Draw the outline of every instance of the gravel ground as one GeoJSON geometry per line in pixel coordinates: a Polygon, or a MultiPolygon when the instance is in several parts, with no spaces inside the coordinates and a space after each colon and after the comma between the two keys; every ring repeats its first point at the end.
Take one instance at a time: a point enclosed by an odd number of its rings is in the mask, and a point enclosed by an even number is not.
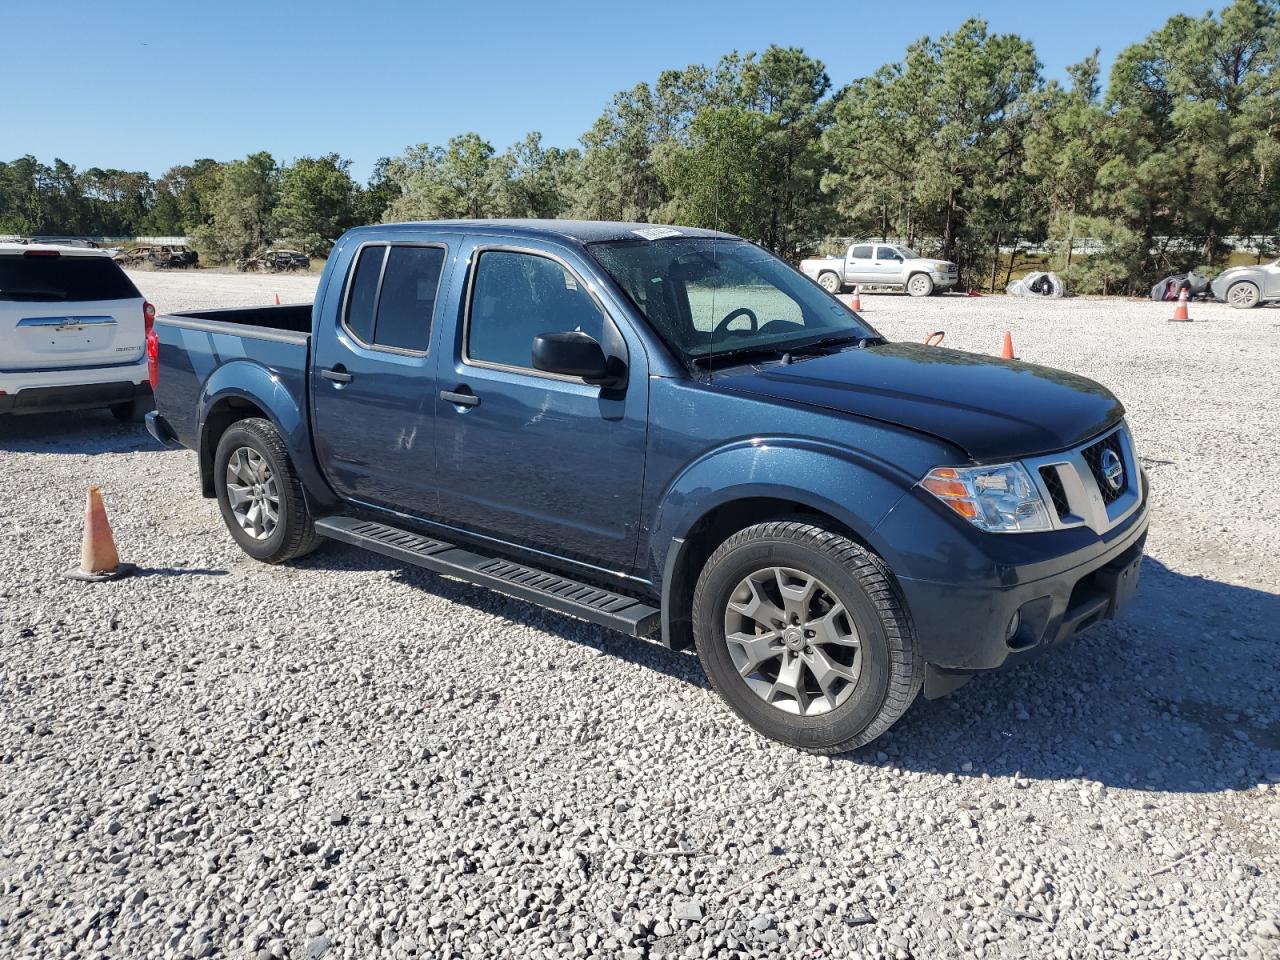
{"type": "MultiPolygon", "coordinates": [[[[864,297],[867,317],[891,338],[916,339],[943,327],[947,345],[995,353],[1007,328],[1021,357],[1083,372],[1113,387],[1125,401],[1154,487],[1155,513],[1139,597],[1127,615],[1031,665],[976,680],[945,701],[919,702],[890,734],[855,756],[819,759],[761,740],[712,695],[692,655],[671,653],[469,586],[334,544],[289,567],[260,566],[235,549],[212,502],[198,497],[194,454],[159,450],[142,431],[97,413],[0,420],[0,873],[0,957],[890,957],[1280,957],[1280,560],[1274,547],[1280,504],[1275,494],[1280,308],[1242,313],[1195,303],[1193,325],[1167,325],[1168,304],[1077,299],[1056,302],[864,297]],[[145,575],[110,585],[85,586],[56,577],[77,556],[85,485],[102,483],[122,554],[145,575]]],[[[315,278],[143,273],[135,279],[160,310],[308,299],[315,278]]]]}

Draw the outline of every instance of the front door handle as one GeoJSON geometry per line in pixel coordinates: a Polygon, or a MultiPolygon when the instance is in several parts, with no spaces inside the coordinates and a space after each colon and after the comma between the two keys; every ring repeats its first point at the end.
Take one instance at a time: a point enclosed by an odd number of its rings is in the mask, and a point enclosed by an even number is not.
{"type": "Polygon", "coordinates": [[[472,407],[480,405],[480,398],[464,387],[463,392],[442,390],[439,395],[441,399],[453,404],[466,407],[472,407]]]}
{"type": "Polygon", "coordinates": [[[353,376],[345,371],[341,366],[330,369],[321,369],[321,376],[329,381],[340,384],[350,383],[353,379],[353,376]]]}

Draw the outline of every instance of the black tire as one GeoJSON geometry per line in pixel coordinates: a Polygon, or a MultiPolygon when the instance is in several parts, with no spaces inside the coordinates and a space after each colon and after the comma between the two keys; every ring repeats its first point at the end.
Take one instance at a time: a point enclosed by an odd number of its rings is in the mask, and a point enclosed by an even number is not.
{"type": "Polygon", "coordinates": [[[323,539],[317,535],[303,493],[303,489],[284,443],[273,424],[263,418],[249,418],[233,423],[220,438],[214,457],[214,484],[219,507],[226,525],[239,546],[250,556],[267,563],[277,564],[302,556],[314,550],[323,539]],[[233,452],[246,447],[256,452],[267,461],[276,479],[279,499],[278,518],[272,531],[264,539],[258,539],[241,527],[234,514],[227,492],[227,468],[233,452]]]}
{"type": "Polygon", "coordinates": [[[1232,307],[1238,309],[1249,309],[1258,307],[1262,301],[1260,291],[1256,284],[1249,281],[1237,281],[1230,286],[1226,292],[1226,301],[1232,307]]]}
{"type": "Polygon", "coordinates": [[[906,292],[913,297],[919,297],[930,296],[934,292],[935,286],[931,277],[923,273],[916,273],[909,276],[906,286],[906,292]],[[927,286],[915,283],[919,277],[927,286]]]}
{"type": "Polygon", "coordinates": [[[846,537],[800,521],[772,521],[749,527],[731,536],[709,558],[699,578],[693,600],[693,627],[696,649],[711,686],[741,718],[766,737],[815,753],[831,755],[861,747],[885,732],[905,713],[922,687],[924,667],[907,610],[889,570],[879,558],[846,537]],[[753,692],[736,668],[725,637],[725,613],[734,589],[751,573],[771,565],[793,568],[821,580],[845,607],[860,642],[861,668],[847,700],[815,717],[785,712],[753,692]]]}
{"type": "Polygon", "coordinates": [[[816,281],[828,292],[834,294],[840,293],[844,285],[837,273],[830,271],[822,271],[816,281]]]}
{"type": "Polygon", "coordinates": [[[146,413],[154,407],[149,395],[145,401],[136,400],[112,405],[109,409],[113,416],[122,423],[140,423],[144,421],[146,413]]]}

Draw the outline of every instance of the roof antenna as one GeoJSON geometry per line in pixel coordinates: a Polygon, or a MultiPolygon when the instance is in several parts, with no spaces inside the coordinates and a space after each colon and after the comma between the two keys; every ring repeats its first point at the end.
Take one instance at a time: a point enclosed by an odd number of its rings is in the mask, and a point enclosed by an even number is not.
{"type": "Polygon", "coordinates": [[[714,229],[711,248],[713,268],[712,275],[710,309],[711,325],[708,370],[708,383],[713,382],[715,365],[714,346],[715,333],[718,326],[715,309],[715,297],[718,281],[718,251],[717,247],[720,224],[720,183],[717,179],[715,186],[713,215],[714,229]]]}

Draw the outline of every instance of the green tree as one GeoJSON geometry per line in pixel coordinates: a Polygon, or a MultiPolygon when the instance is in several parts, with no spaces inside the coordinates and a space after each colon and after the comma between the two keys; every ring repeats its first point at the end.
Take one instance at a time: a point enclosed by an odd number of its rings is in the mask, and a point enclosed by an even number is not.
{"type": "Polygon", "coordinates": [[[770,188],[760,173],[769,160],[765,155],[765,119],[761,114],[738,106],[704,108],[698,112],[681,142],[672,141],[655,149],[655,167],[671,198],[659,209],[660,219],[693,226],[703,226],[747,236],[757,236],[768,219],[770,188]]]}
{"type": "Polygon", "coordinates": [[[93,167],[87,170],[80,177],[81,191],[88,205],[89,221],[86,225],[88,232],[95,235],[132,236],[139,231],[155,198],[154,184],[147,173],[93,167]]]}
{"type": "Polygon", "coordinates": [[[824,138],[834,161],[823,187],[837,196],[837,205],[853,232],[907,239],[935,238],[942,255],[959,263],[963,273],[977,270],[986,252],[997,249],[1011,233],[1037,229],[1021,195],[1030,186],[1021,179],[1027,136],[1035,124],[1044,86],[1032,44],[1015,35],[990,33],[984,20],[972,19],[936,41],[926,37],[910,45],[904,62],[884,67],[839,95],[833,123],[824,138]]]}
{"type": "Polygon", "coordinates": [[[388,175],[393,161],[388,157],[381,157],[377,161],[367,184],[358,194],[357,203],[358,218],[361,223],[375,223],[382,222],[391,204],[402,195],[402,189],[399,183],[388,175]]]}
{"type": "Polygon", "coordinates": [[[491,208],[494,216],[550,218],[560,217],[568,209],[578,176],[580,157],[579,151],[542,147],[540,133],[533,132],[493,159],[489,167],[492,189],[491,208]]]}
{"type": "Polygon", "coordinates": [[[1081,218],[1089,215],[1099,171],[1107,155],[1106,128],[1110,120],[1101,107],[1098,53],[1096,49],[1091,56],[1067,69],[1071,82],[1065,88],[1055,81],[1048,85],[1038,125],[1027,136],[1025,168],[1029,188],[1043,204],[1048,227],[1050,245],[1055,252],[1053,264],[1058,270],[1072,271],[1076,238],[1081,236],[1081,218]]]}
{"type": "Polygon", "coordinates": [[[350,162],[333,153],[318,158],[302,157],[283,169],[279,174],[278,201],[274,213],[275,230],[277,237],[311,256],[326,256],[336,238],[357,222],[357,186],[349,174],[350,162]]]}
{"type": "Polygon", "coordinates": [[[207,158],[201,158],[188,165],[178,165],[171,168],[154,182],[155,198],[143,225],[144,232],[159,235],[193,235],[210,220],[212,199],[220,184],[223,163],[207,158]]]}
{"type": "Polygon", "coordinates": [[[226,164],[220,172],[218,186],[211,198],[206,221],[194,231],[197,242],[208,258],[216,262],[227,262],[250,255],[270,245],[274,238],[273,212],[276,200],[279,174],[273,159],[268,152],[260,152],[226,164]]]}
{"type": "Polygon", "coordinates": [[[1104,288],[1139,289],[1165,273],[1224,260],[1227,235],[1272,232],[1280,218],[1280,68],[1280,37],[1277,33],[1277,2],[1238,0],[1221,11],[1194,18],[1180,15],[1121,53],[1113,67],[1104,106],[1109,117],[1104,136],[1108,157],[1099,170],[1093,200],[1095,233],[1105,228],[1108,238],[1100,259],[1109,265],[1104,288]]]}
{"type": "Polygon", "coordinates": [[[401,221],[490,217],[494,209],[494,181],[491,169],[494,157],[494,147],[477,134],[473,132],[450,138],[445,148],[423,144],[410,148],[401,156],[392,159],[387,168],[387,175],[403,191],[389,206],[385,215],[386,221],[401,221]]]}

